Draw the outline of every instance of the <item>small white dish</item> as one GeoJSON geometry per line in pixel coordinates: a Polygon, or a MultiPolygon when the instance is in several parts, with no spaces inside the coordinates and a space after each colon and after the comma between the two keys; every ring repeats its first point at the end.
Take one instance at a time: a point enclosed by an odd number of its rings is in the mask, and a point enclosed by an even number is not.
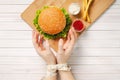
{"type": "Polygon", "coordinates": [[[73,15],[76,15],[80,13],[80,4],[78,3],[71,3],[68,9],[69,13],[73,15]]]}

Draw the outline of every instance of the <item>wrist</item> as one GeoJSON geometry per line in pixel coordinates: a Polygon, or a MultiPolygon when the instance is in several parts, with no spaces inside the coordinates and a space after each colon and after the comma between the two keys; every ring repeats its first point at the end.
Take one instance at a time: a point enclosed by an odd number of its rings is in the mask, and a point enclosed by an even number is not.
{"type": "Polygon", "coordinates": [[[56,65],[58,63],[55,61],[50,61],[52,62],[48,62],[47,65],[56,65]]]}
{"type": "MultiPolygon", "coordinates": [[[[47,65],[47,69],[46,76],[41,79],[42,80],[56,80],[57,76],[57,69],[55,67],[56,63],[55,66],[52,62],[52,65],[47,65]]],[[[51,64],[50,62],[49,64],[51,64]]]]}
{"type": "Polygon", "coordinates": [[[70,71],[71,69],[70,65],[69,65],[66,63],[62,64],[50,65],[47,66],[47,70],[50,72],[56,72],[57,70],[60,71],[70,71]]]}
{"type": "Polygon", "coordinates": [[[51,62],[53,63],[47,63],[47,65],[56,65],[56,62],[51,62]]]}
{"type": "Polygon", "coordinates": [[[66,62],[58,62],[60,63],[56,63],[59,64],[66,64],[66,62]]]}
{"type": "Polygon", "coordinates": [[[71,69],[70,65],[69,65],[66,63],[62,64],[57,64],[58,71],[70,71],[71,69]]]}
{"type": "Polygon", "coordinates": [[[67,62],[68,61],[57,60],[57,64],[66,64],[67,62]]]}

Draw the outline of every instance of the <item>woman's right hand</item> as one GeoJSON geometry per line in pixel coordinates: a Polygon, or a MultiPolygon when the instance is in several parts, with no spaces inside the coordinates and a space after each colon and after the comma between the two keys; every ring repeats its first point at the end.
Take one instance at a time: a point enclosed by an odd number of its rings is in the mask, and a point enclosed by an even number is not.
{"type": "Polygon", "coordinates": [[[56,63],[56,59],[54,55],[50,49],[50,47],[48,41],[49,40],[45,40],[40,36],[38,32],[33,31],[33,36],[32,40],[33,38],[33,43],[35,48],[38,53],[45,61],[48,65],[55,65],[56,63]],[[45,48],[43,44],[44,40],[46,43],[46,47],[45,48]]]}
{"type": "Polygon", "coordinates": [[[63,44],[63,39],[60,39],[58,45],[58,52],[57,53],[59,54],[56,54],[57,64],[63,64],[67,63],[68,60],[71,54],[76,40],[77,40],[77,36],[76,32],[73,27],[69,30],[69,32],[67,37],[67,41],[64,43],[63,44]]]}

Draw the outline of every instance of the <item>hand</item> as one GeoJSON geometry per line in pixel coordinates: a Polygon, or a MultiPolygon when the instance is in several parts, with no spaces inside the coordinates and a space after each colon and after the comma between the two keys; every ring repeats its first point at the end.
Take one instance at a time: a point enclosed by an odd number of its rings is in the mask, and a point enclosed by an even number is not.
{"type": "Polygon", "coordinates": [[[72,52],[72,50],[74,46],[75,42],[77,38],[77,35],[73,27],[69,30],[69,32],[67,37],[67,41],[64,43],[63,44],[63,39],[60,39],[58,45],[58,52],[57,53],[59,54],[56,54],[57,63],[60,64],[68,63],[67,62],[72,52]]]}
{"type": "Polygon", "coordinates": [[[45,42],[46,44],[45,48],[43,45],[44,40],[43,37],[40,36],[39,33],[38,33],[34,31],[33,30],[33,34],[32,37],[34,46],[39,55],[43,58],[48,65],[56,64],[56,60],[54,54],[51,52],[50,47],[47,39],[45,42]]]}

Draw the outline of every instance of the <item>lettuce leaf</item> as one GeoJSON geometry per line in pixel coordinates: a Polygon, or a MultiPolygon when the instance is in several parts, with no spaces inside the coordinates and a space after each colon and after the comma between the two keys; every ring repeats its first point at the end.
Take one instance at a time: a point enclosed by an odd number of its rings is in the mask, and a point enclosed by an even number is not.
{"type": "Polygon", "coordinates": [[[36,15],[34,21],[33,19],[33,23],[38,31],[40,32],[40,34],[44,35],[44,38],[49,39],[63,38],[65,38],[67,35],[70,28],[70,26],[72,22],[72,21],[69,15],[65,9],[63,7],[61,10],[64,14],[66,18],[66,25],[62,32],[59,33],[54,35],[51,35],[44,32],[42,30],[40,27],[40,25],[38,25],[38,21],[39,15],[41,12],[43,10],[49,7],[47,6],[46,6],[41,9],[36,11],[36,15]]]}

